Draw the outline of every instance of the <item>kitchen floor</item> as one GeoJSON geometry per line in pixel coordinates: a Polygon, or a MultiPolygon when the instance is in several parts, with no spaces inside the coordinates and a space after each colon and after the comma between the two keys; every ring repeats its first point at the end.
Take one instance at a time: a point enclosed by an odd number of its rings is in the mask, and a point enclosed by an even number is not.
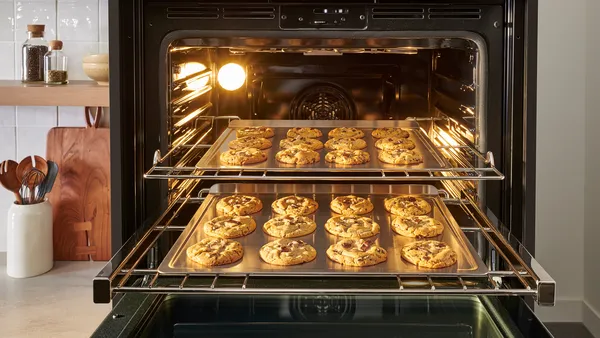
{"type": "Polygon", "coordinates": [[[92,298],[92,280],[105,264],[104,262],[56,262],[54,268],[46,274],[36,277],[24,279],[13,279],[6,275],[5,257],[0,257],[0,320],[1,336],[14,338],[29,337],[59,337],[63,338],[78,337],[89,337],[98,326],[110,310],[110,304],[94,304],[92,298]]]}

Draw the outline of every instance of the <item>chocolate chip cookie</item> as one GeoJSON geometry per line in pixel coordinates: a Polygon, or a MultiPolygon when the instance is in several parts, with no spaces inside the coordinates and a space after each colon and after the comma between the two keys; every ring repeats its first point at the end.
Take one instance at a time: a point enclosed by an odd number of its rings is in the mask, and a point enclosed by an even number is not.
{"type": "Polygon", "coordinates": [[[370,200],[362,197],[351,195],[341,196],[337,197],[331,201],[330,206],[331,210],[339,214],[344,215],[360,215],[368,213],[372,211],[374,207],[370,200]]]}
{"type": "Polygon", "coordinates": [[[285,149],[291,148],[297,146],[302,146],[314,150],[319,150],[323,148],[323,144],[320,140],[301,136],[297,136],[299,137],[282,139],[280,142],[280,148],[285,149]]]}
{"type": "Polygon", "coordinates": [[[375,142],[375,147],[382,150],[391,150],[402,149],[411,150],[416,147],[414,141],[409,138],[393,137],[386,137],[380,139],[375,142]]]}
{"type": "Polygon", "coordinates": [[[252,196],[244,195],[232,195],[220,199],[217,203],[216,206],[217,213],[221,215],[230,216],[243,216],[248,215],[259,212],[263,207],[261,200],[256,197],[252,196]]]}
{"type": "Polygon", "coordinates": [[[262,137],[250,136],[244,136],[230,141],[228,145],[230,149],[234,149],[237,150],[247,148],[255,148],[261,150],[267,149],[272,147],[272,143],[267,139],[262,137]]]}
{"type": "Polygon", "coordinates": [[[442,223],[431,217],[423,215],[424,216],[399,216],[393,219],[392,224],[392,229],[397,233],[403,236],[417,238],[425,238],[438,236],[444,231],[444,227],[442,223]]]}
{"type": "Polygon", "coordinates": [[[277,152],[275,156],[276,160],[283,163],[303,165],[316,163],[320,161],[320,156],[318,152],[302,146],[298,146],[286,149],[277,152]]]}
{"type": "Polygon", "coordinates": [[[426,240],[424,241],[419,241],[408,244],[403,247],[401,251],[401,256],[407,261],[419,267],[430,268],[444,268],[453,265],[457,262],[457,253],[453,250],[445,243],[433,240],[426,240]]]}
{"type": "Polygon", "coordinates": [[[236,135],[238,138],[246,136],[251,136],[267,138],[272,138],[274,135],[274,131],[272,128],[268,127],[260,126],[256,126],[258,127],[245,127],[236,129],[236,135]]]}
{"type": "Polygon", "coordinates": [[[286,266],[291,265],[295,265],[309,262],[315,259],[317,254],[316,250],[309,244],[301,240],[281,239],[276,240],[268,243],[259,250],[260,257],[266,262],[273,265],[281,265],[286,266]]]}
{"type": "Polygon", "coordinates": [[[325,224],[325,229],[330,233],[339,237],[357,239],[371,237],[377,235],[380,231],[380,226],[370,218],[359,216],[337,216],[329,219],[325,224]]]}
{"type": "Polygon", "coordinates": [[[319,129],[307,127],[296,127],[289,129],[286,134],[288,138],[295,138],[299,136],[301,137],[312,138],[318,138],[322,136],[323,135],[321,131],[319,129]]]}
{"type": "Polygon", "coordinates": [[[362,130],[352,127],[340,127],[338,128],[332,129],[328,134],[328,138],[360,138],[364,137],[364,133],[362,130]]]}
{"type": "Polygon", "coordinates": [[[375,242],[362,239],[343,239],[329,247],[326,252],[328,257],[332,260],[343,265],[362,267],[367,266],[375,265],[385,261],[387,258],[387,254],[386,250],[376,244],[375,242]]]}
{"type": "Polygon", "coordinates": [[[408,138],[409,136],[409,132],[401,128],[386,127],[384,128],[378,128],[372,131],[372,135],[373,137],[378,139],[388,137],[395,137],[408,138]]]}
{"type": "Polygon", "coordinates": [[[227,151],[221,153],[220,158],[220,162],[225,165],[245,165],[258,163],[263,162],[267,160],[267,156],[264,152],[259,149],[255,148],[244,148],[242,149],[231,149],[227,151]]]}
{"type": "Polygon", "coordinates": [[[378,159],[385,163],[400,165],[401,164],[407,165],[411,165],[418,164],[423,162],[423,156],[418,152],[413,150],[399,149],[392,150],[383,150],[379,151],[378,159]]]}
{"type": "Polygon", "coordinates": [[[405,195],[395,197],[386,199],[384,202],[385,209],[389,212],[395,215],[404,216],[417,216],[426,215],[430,213],[432,209],[431,205],[425,199],[417,197],[405,195]]]}
{"type": "Polygon", "coordinates": [[[330,139],[325,143],[325,147],[330,150],[358,150],[366,148],[368,144],[364,140],[360,138],[351,137],[349,138],[334,138],[330,139]]]}
{"type": "Polygon", "coordinates": [[[282,215],[308,215],[315,212],[318,208],[318,204],[315,200],[300,196],[292,195],[286,197],[280,198],[276,200],[272,203],[272,210],[276,213],[282,215]]]}
{"type": "Polygon", "coordinates": [[[256,228],[256,222],[249,216],[218,216],[209,221],[204,224],[204,231],[208,236],[224,238],[235,238],[247,235],[253,232],[256,228]]]}
{"type": "Polygon", "coordinates": [[[186,253],[188,258],[202,265],[211,266],[223,265],[233,263],[239,260],[243,257],[243,247],[239,242],[227,239],[211,237],[203,239],[197,243],[187,248],[186,253]]]}
{"type": "Polygon", "coordinates": [[[352,165],[357,165],[366,163],[370,161],[370,156],[367,152],[360,150],[335,150],[326,154],[325,159],[327,162],[339,164],[352,165]]]}
{"type": "Polygon", "coordinates": [[[310,217],[295,215],[285,215],[272,218],[265,223],[262,230],[269,235],[274,237],[285,238],[290,238],[308,235],[316,230],[316,224],[310,217]]]}

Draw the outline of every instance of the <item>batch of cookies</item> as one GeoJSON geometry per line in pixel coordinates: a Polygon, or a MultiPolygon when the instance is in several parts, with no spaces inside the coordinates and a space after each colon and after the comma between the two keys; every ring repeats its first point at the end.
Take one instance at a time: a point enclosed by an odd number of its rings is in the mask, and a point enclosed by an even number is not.
{"type": "MultiPolygon", "coordinates": [[[[279,146],[281,150],[276,153],[275,157],[277,161],[285,164],[304,165],[317,163],[322,159],[318,151],[326,147],[328,151],[325,157],[325,162],[346,165],[355,165],[364,164],[370,161],[370,154],[364,150],[367,146],[364,132],[358,128],[350,127],[341,127],[333,129],[327,135],[329,139],[324,143],[319,140],[323,135],[320,129],[308,127],[296,127],[288,130],[286,134],[286,138],[281,140],[279,146]]],[[[263,151],[273,146],[270,140],[274,135],[274,130],[269,127],[244,127],[236,130],[236,139],[229,142],[229,150],[220,154],[220,162],[225,165],[248,165],[262,162],[267,160],[267,154],[263,151]]],[[[375,147],[379,150],[378,159],[385,163],[400,165],[417,164],[423,162],[423,156],[418,151],[414,150],[416,146],[408,131],[401,128],[379,128],[372,131],[372,136],[375,142],[375,147]]]]}
{"type": "MultiPolygon", "coordinates": [[[[387,260],[388,254],[386,250],[378,245],[372,238],[380,233],[380,225],[367,215],[375,208],[369,199],[352,195],[334,197],[330,204],[330,209],[337,215],[328,219],[323,226],[327,232],[341,239],[326,249],[326,255],[332,261],[342,265],[360,267],[376,265],[387,260]]],[[[429,216],[432,210],[431,205],[424,198],[402,195],[386,199],[384,205],[392,220],[390,226],[397,235],[419,239],[404,246],[401,250],[401,257],[408,262],[422,268],[442,268],[454,265],[457,261],[457,253],[444,242],[427,239],[438,236],[444,231],[444,224],[429,216]]],[[[204,233],[208,236],[187,249],[187,255],[191,260],[206,266],[230,264],[242,259],[244,252],[242,245],[231,239],[246,236],[255,231],[257,225],[252,215],[261,211],[263,207],[261,200],[255,196],[239,195],[232,195],[220,199],[216,205],[218,216],[206,222],[203,226],[204,233]]],[[[264,223],[262,230],[268,235],[277,239],[262,246],[259,251],[260,258],[266,263],[274,265],[295,265],[313,261],[317,255],[317,250],[309,244],[296,238],[312,234],[318,226],[310,215],[316,212],[319,207],[318,203],[310,198],[294,195],[277,199],[270,205],[275,216],[264,223]]]]}

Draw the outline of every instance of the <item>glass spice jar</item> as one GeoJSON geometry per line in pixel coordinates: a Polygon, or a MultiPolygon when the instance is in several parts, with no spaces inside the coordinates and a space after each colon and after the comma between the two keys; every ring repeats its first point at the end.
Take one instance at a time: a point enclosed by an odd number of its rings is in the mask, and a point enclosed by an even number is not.
{"type": "Polygon", "coordinates": [[[64,84],[68,83],[67,62],[67,56],[63,53],[62,49],[63,45],[62,41],[58,40],[52,40],[49,44],[51,50],[47,52],[44,57],[45,76],[44,81],[48,84],[64,84]]]}
{"type": "Polygon", "coordinates": [[[44,33],[45,25],[33,24],[27,25],[28,35],[28,39],[22,44],[22,82],[33,82],[44,81],[44,56],[48,50],[48,46],[46,41],[44,38],[44,33]]]}

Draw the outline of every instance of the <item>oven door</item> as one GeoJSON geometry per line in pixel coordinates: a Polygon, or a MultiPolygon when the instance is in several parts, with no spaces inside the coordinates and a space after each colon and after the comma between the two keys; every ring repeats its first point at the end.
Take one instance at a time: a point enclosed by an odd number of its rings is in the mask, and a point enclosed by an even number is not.
{"type": "Polygon", "coordinates": [[[311,294],[299,295],[233,295],[217,294],[195,295],[149,295],[127,294],[92,336],[94,337],[229,337],[327,337],[334,333],[338,336],[350,338],[362,338],[372,333],[380,337],[426,338],[430,337],[443,338],[552,337],[523,299],[518,297],[462,296],[412,296],[311,294]]]}

